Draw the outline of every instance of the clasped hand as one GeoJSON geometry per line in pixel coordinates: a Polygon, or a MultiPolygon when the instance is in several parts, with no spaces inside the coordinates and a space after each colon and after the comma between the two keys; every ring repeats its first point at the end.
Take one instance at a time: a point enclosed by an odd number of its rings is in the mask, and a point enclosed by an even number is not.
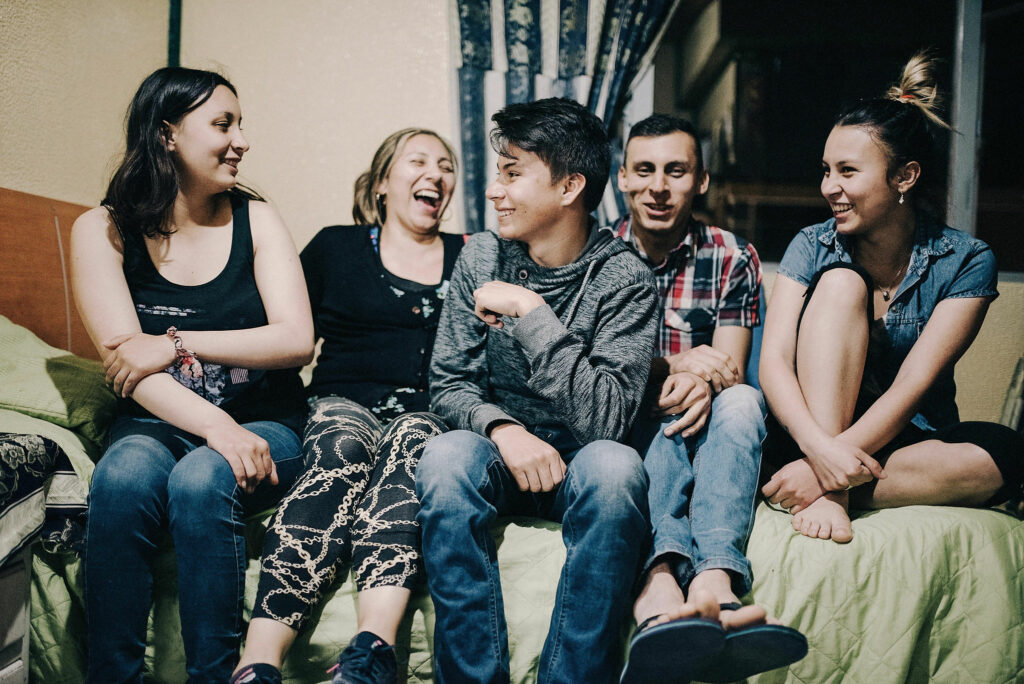
{"type": "Polygon", "coordinates": [[[664,381],[660,395],[654,410],[656,416],[680,415],[679,419],[664,429],[664,434],[669,437],[681,432],[683,437],[693,436],[703,428],[710,414],[712,399],[709,383],[698,375],[688,371],[670,374],[664,381]]]}
{"type": "Polygon", "coordinates": [[[708,382],[713,388],[716,394],[739,383],[741,379],[740,370],[730,355],[707,345],[700,345],[691,349],[666,357],[669,364],[669,373],[673,374],[688,371],[708,382]]]}
{"type": "Polygon", "coordinates": [[[777,471],[762,488],[762,493],[771,503],[779,505],[794,514],[805,508],[823,495],[825,491],[806,458],[789,463],[777,471]]]}
{"type": "Polygon", "coordinates": [[[824,491],[840,491],[869,482],[874,478],[882,479],[887,476],[879,462],[863,450],[836,437],[828,437],[816,444],[807,452],[808,461],[824,491]]]}
{"type": "Polygon", "coordinates": [[[492,328],[500,329],[504,325],[499,317],[506,316],[517,318],[524,316],[531,311],[545,303],[540,295],[524,287],[499,281],[490,281],[473,291],[475,303],[474,314],[492,328]]]}
{"type": "Polygon", "coordinates": [[[110,351],[104,362],[106,381],[112,384],[115,394],[125,398],[131,395],[139,381],[151,374],[164,370],[175,361],[176,354],[173,341],[165,335],[151,335],[139,332],[119,335],[105,342],[103,346],[110,351]]]}
{"type": "Polygon", "coordinates": [[[491,430],[490,437],[497,447],[503,460],[515,479],[521,491],[530,491],[535,493],[551,491],[562,481],[566,471],[566,466],[559,453],[555,448],[529,432],[522,426],[512,423],[507,423],[498,426],[491,430]]]}

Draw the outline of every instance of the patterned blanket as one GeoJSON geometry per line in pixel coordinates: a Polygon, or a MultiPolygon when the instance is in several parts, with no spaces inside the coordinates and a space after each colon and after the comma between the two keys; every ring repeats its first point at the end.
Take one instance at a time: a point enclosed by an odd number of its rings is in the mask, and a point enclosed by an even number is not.
{"type": "Polygon", "coordinates": [[[41,533],[51,543],[63,548],[79,549],[82,540],[81,529],[86,507],[80,496],[80,482],[66,453],[53,441],[40,435],[5,433],[0,432],[0,566],[25,545],[41,533]]]}

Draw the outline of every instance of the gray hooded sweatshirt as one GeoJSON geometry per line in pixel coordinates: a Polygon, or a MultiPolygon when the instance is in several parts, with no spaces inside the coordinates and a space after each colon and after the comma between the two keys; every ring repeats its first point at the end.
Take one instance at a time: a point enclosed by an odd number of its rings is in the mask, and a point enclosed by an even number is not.
{"type": "Polygon", "coordinates": [[[464,247],[455,266],[438,329],[430,370],[431,408],[458,429],[469,429],[485,436],[499,422],[514,422],[534,431],[540,428],[567,429],[580,446],[600,439],[623,440],[636,416],[648,376],[657,326],[658,298],[651,270],[621,240],[615,239],[609,231],[593,229],[581,255],[573,263],[555,268],[542,268],[529,257],[525,244],[485,232],[472,236],[464,247]],[[474,314],[473,290],[492,280],[521,285],[541,295],[546,303],[519,319],[504,317],[504,329],[491,329],[474,314]]]}

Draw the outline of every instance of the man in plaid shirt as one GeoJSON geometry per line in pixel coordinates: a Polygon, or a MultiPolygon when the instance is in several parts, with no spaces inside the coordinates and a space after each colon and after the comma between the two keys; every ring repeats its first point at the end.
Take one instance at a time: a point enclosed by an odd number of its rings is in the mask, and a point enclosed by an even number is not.
{"type": "Polygon", "coordinates": [[[649,503],[654,538],[634,612],[638,627],[622,682],[732,681],[794,661],[806,653],[806,641],[794,629],[765,623],[765,610],[755,606],[740,608],[739,598],[751,589],[752,575],[745,551],[752,524],[765,424],[765,406],[760,392],[744,383],[744,370],[751,350],[752,328],[760,323],[758,311],[761,271],[757,253],[749,243],[727,231],[701,223],[691,216],[694,199],[707,191],[709,179],[692,124],[676,117],[655,114],[632,127],[617,185],[625,196],[631,213],[612,227],[617,236],[632,245],[655,273],[660,296],[658,347],[652,364],[647,403],[631,436],[649,474],[649,503]],[[718,618],[716,624],[696,618],[718,618]]]}

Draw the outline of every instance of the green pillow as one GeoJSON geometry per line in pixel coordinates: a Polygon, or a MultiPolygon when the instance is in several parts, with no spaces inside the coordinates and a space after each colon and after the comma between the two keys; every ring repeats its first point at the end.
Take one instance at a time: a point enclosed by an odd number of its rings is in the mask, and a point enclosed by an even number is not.
{"type": "Polygon", "coordinates": [[[0,407],[42,419],[73,431],[100,449],[116,409],[116,397],[105,382],[103,367],[99,362],[81,358],[45,343],[29,330],[0,315],[0,407]]]}

